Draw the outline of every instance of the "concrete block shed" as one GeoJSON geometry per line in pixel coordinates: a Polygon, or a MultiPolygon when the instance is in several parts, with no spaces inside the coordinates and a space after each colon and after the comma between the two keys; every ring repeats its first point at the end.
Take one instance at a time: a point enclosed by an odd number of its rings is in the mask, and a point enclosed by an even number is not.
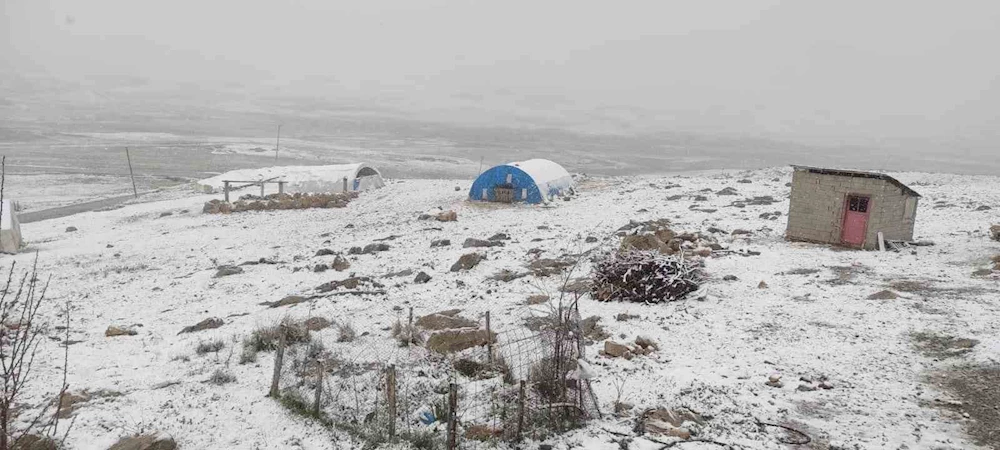
{"type": "Polygon", "coordinates": [[[857,248],[878,249],[878,233],[882,232],[885,240],[912,241],[917,207],[920,196],[917,192],[890,176],[882,173],[798,166],[794,167],[786,236],[788,240],[831,244],[857,248]]]}

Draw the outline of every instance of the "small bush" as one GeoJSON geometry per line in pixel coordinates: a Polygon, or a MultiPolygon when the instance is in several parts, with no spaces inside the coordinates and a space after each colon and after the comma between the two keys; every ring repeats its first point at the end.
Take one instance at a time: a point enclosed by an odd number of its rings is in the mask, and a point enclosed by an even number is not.
{"type": "Polygon", "coordinates": [[[393,326],[391,332],[392,336],[398,341],[400,347],[406,347],[412,345],[419,345],[423,343],[423,337],[422,335],[415,325],[410,324],[404,325],[398,320],[393,326]]]}
{"type": "Polygon", "coordinates": [[[357,335],[351,324],[346,322],[338,324],[338,335],[337,342],[345,343],[346,342],[352,342],[356,339],[357,335]]]}
{"type": "Polygon", "coordinates": [[[227,370],[223,369],[217,369],[208,380],[209,383],[217,385],[222,385],[235,382],[237,377],[227,370]]]}
{"type": "Polygon", "coordinates": [[[199,355],[204,355],[208,353],[216,353],[223,349],[225,345],[223,341],[220,338],[219,340],[205,341],[201,341],[196,348],[196,353],[199,355]]]}
{"type": "Polygon", "coordinates": [[[261,327],[253,331],[249,337],[243,341],[243,351],[241,354],[240,363],[243,364],[256,361],[256,354],[262,351],[272,351],[276,350],[279,342],[282,328],[285,330],[286,345],[291,345],[310,342],[311,338],[309,331],[302,322],[286,321],[283,327],[280,325],[261,327]]]}

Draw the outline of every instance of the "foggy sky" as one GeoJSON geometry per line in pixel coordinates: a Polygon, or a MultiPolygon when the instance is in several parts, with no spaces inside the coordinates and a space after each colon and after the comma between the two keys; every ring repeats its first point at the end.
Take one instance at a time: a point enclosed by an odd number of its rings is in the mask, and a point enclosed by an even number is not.
{"type": "Polygon", "coordinates": [[[211,86],[233,82],[255,89],[328,97],[359,96],[452,120],[489,121],[500,116],[592,126],[594,131],[707,131],[831,141],[911,139],[941,142],[960,141],[992,146],[1000,142],[1000,43],[1000,1],[881,0],[585,1],[452,1],[406,0],[328,1],[181,0],[165,1],[109,0],[3,0],[1,24],[8,32],[0,47],[5,66],[27,71],[43,70],[65,79],[87,80],[99,74],[128,75],[155,82],[192,81],[211,86]]]}

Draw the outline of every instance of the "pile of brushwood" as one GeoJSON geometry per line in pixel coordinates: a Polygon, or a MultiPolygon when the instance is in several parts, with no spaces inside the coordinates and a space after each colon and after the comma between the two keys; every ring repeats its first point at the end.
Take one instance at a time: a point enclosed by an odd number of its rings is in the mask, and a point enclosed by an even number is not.
{"type": "Polygon", "coordinates": [[[595,263],[592,275],[592,296],[599,301],[619,301],[645,303],[649,304],[676,301],[699,289],[704,277],[700,263],[684,258],[681,254],[667,255],[654,251],[643,251],[625,248],[601,257],[595,263]]]}

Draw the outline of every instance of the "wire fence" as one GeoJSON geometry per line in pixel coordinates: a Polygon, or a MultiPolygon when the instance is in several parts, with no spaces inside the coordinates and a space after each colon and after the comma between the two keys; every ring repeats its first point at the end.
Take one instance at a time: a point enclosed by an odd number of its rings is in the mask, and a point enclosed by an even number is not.
{"type": "Polygon", "coordinates": [[[538,440],[579,427],[588,418],[599,416],[598,404],[582,364],[582,346],[579,314],[575,311],[558,311],[540,321],[535,332],[520,328],[499,332],[491,329],[488,312],[484,324],[453,329],[422,330],[413,323],[412,311],[407,324],[398,323],[392,328],[393,339],[370,336],[354,340],[345,339],[343,330],[334,342],[328,333],[314,334],[310,339],[301,338],[303,324],[288,320],[282,323],[275,355],[271,395],[293,412],[310,417],[370,445],[405,440],[420,448],[491,448],[506,442],[538,440]],[[443,352],[439,344],[445,338],[451,339],[443,352]]]}

